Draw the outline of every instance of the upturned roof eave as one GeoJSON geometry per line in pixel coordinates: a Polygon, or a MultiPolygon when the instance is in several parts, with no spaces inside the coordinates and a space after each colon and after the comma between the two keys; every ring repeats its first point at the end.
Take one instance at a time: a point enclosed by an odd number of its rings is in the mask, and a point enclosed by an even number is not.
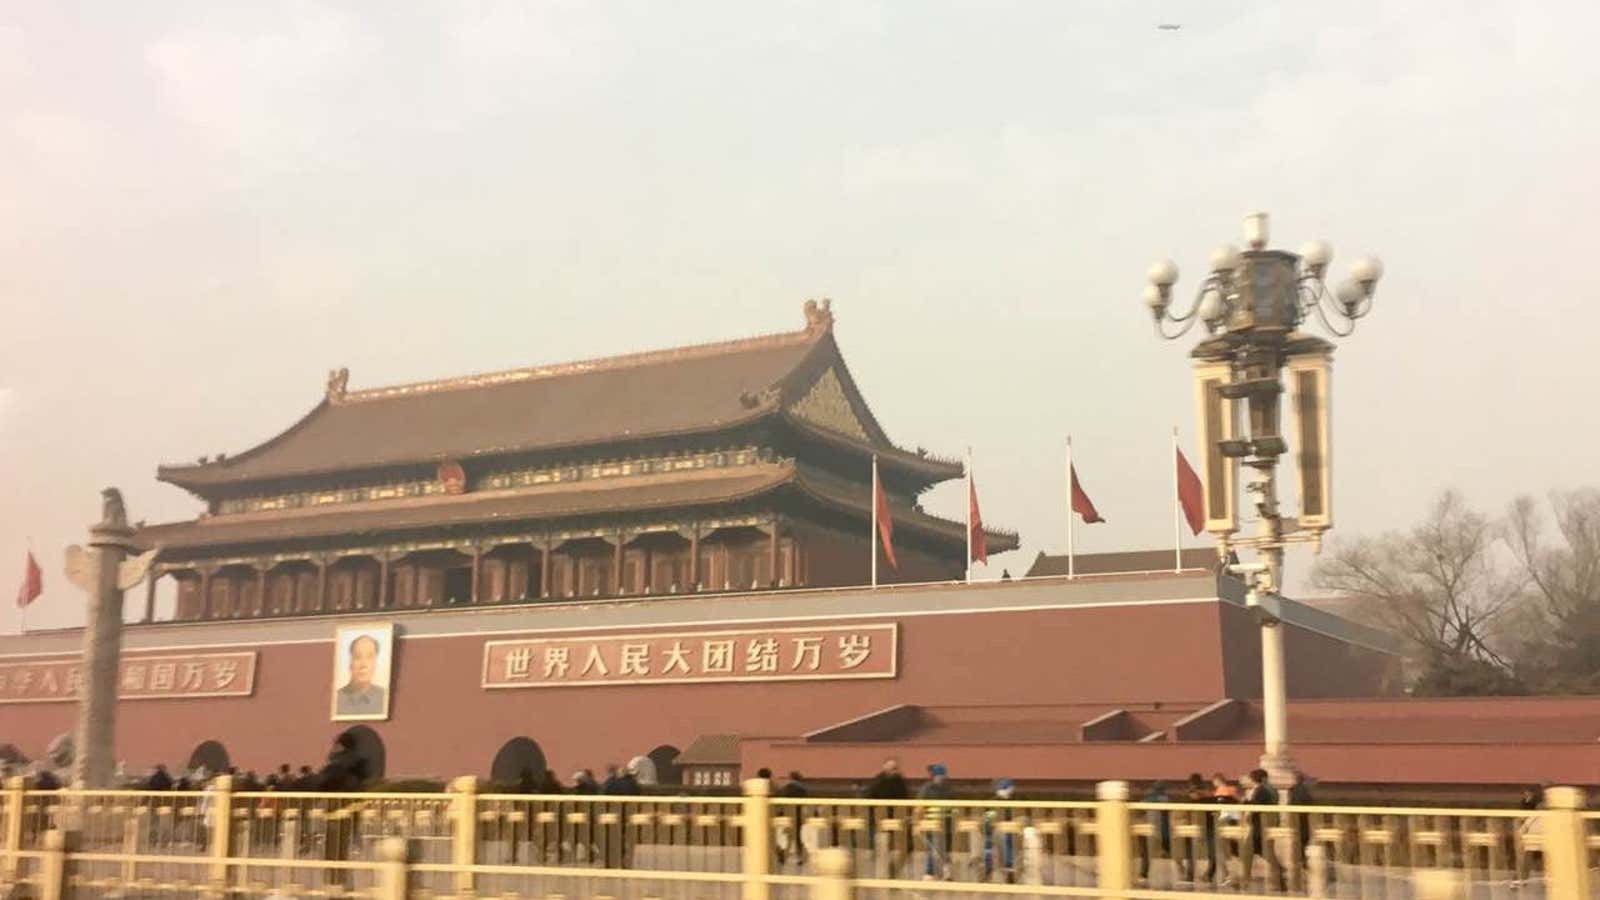
{"type": "MultiPolygon", "coordinates": [[[[630,503],[623,507],[612,507],[617,491],[641,488],[641,484],[597,486],[589,491],[569,491],[572,498],[605,497],[605,502],[585,507],[579,502],[544,512],[502,513],[487,505],[499,501],[532,500],[555,492],[518,490],[463,494],[456,498],[438,497],[417,503],[391,500],[371,501],[357,509],[341,508],[273,514],[241,521],[254,514],[175,521],[146,526],[136,531],[133,540],[144,549],[161,549],[164,554],[180,550],[269,544],[333,538],[349,535],[396,535],[433,529],[469,528],[525,522],[556,521],[592,515],[613,509],[624,512],[650,511],[742,502],[762,496],[793,482],[796,472],[791,464],[774,464],[761,482],[741,489],[726,488],[719,491],[718,479],[706,478],[706,491],[703,495],[630,503]],[[284,523],[301,524],[299,532],[288,534],[236,532],[212,535],[202,534],[207,527],[260,524],[264,527],[284,523]],[[404,519],[405,514],[420,510],[437,509],[439,516],[404,519]],[[351,522],[357,515],[371,515],[375,521],[351,522]],[[469,515],[450,515],[467,508],[469,515]]],[[[741,476],[731,473],[723,477],[732,480],[741,476]]]]}
{"type": "MultiPolygon", "coordinates": [[[[896,505],[890,502],[890,514],[897,529],[905,527],[932,538],[965,543],[965,524],[908,507],[896,505]]],[[[792,481],[796,488],[814,501],[871,519],[871,508],[864,498],[859,502],[817,484],[802,473],[792,481]]],[[[1020,548],[1020,535],[1015,532],[991,530],[984,528],[989,554],[1007,552],[1020,548]]]]}
{"type": "Polygon", "coordinates": [[[875,454],[879,457],[880,465],[886,465],[922,479],[929,485],[964,476],[965,471],[961,463],[930,458],[896,446],[886,441],[884,446],[874,446],[851,437],[810,423],[784,409],[781,415],[784,422],[805,435],[843,450],[850,451],[868,459],[875,454]]]}
{"type": "Polygon", "coordinates": [[[517,445],[466,450],[442,450],[428,455],[377,459],[357,467],[334,466],[249,474],[233,477],[218,470],[217,465],[172,467],[158,465],[157,480],[193,491],[205,488],[372,471],[379,469],[431,465],[447,460],[464,461],[535,452],[551,452],[677,437],[701,436],[748,426],[780,412],[776,403],[764,401],[742,417],[697,426],[584,438],[559,442],[530,442],[517,445]]]}

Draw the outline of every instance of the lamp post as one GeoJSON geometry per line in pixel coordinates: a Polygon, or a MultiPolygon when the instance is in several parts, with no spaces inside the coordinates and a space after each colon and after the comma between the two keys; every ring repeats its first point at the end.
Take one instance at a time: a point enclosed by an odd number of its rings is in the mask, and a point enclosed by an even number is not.
{"type": "Polygon", "coordinates": [[[1320,240],[1305,244],[1298,254],[1268,248],[1268,215],[1254,212],[1244,220],[1245,251],[1225,244],[1211,254],[1210,269],[1186,312],[1172,310],[1172,289],[1178,278],[1178,267],[1168,259],[1152,265],[1143,297],[1162,339],[1177,340],[1199,323],[1206,333],[1189,354],[1194,361],[1207,530],[1215,536],[1220,557],[1228,560],[1235,549],[1255,549],[1260,560],[1230,568],[1248,581],[1247,601],[1261,625],[1263,677],[1264,747],[1262,766],[1281,789],[1292,783],[1294,771],[1288,752],[1283,639],[1278,616],[1285,546],[1302,541],[1320,547],[1323,533],[1332,527],[1329,392],[1333,344],[1297,330],[1313,314],[1337,338],[1351,335],[1356,321],[1370,312],[1383,264],[1371,256],[1356,260],[1347,278],[1330,291],[1325,279],[1332,256],[1332,246],[1320,240]],[[1279,505],[1277,477],[1280,458],[1290,450],[1290,437],[1295,440],[1300,506],[1298,518],[1285,518],[1279,505]],[[1251,474],[1245,490],[1252,496],[1258,524],[1253,535],[1238,535],[1237,482],[1241,463],[1251,474]],[[1279,425],[1287,371],[1294,425],[1287,436],[1279,425]]]}

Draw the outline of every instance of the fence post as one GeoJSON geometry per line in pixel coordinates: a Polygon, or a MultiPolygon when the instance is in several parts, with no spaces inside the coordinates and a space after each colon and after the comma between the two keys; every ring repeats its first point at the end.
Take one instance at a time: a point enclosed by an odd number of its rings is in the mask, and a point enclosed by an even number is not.
{"type": "Polygon", "coordinates": [[[124,820],[123,853],[126,858],[121,867],[121,877],[125,890],[130,890],[137,876],[137,864],[136,859],[139,850],[140,836],[144,826],[143,816],[136,812],[124,820]]]}
{"type": "Polygon", "coordinates": [[[64,833],[57,829],[52,829],[44,834],[43,843],[44,854],[40,862],[41,900],[61,900],[65,895],[66,857],[66,838],[64,833]]]}
{"type": "Polygon", "coordinates": [[[1320,843],[1311,843],[1305,849],[1305,889],[1309,898],[1319,900],[1325,896],[1327,884],[1327,861],[1326,847],[1320,843]]]}
{"type": "Polygon", "coordinates": [[[1129,787],[1126,781],[1102,781],[1096,785],[1097,804],[1095,833],[1098,859],[1098,885],[1102,897],[1116,897],[1132,888],[1132,849],[1129,806],[1129,787]]]}
{"type": "MultiPolygon", "coordinates": [[[[453,800],[453,827],[452,864],[458,867],[470,867],[476,864],[477,828],[477,781],[474,775],[456,777],[449,788],[456,794],[453,800]]],[[[468,869],[457,869],[454,879],[457,892],[469,896],[474,889],[474,873],[468,869]]]]}
{"type": "Polygon", "coordinates": [[[1416,900],[1463,900],[1467,895],[1466,882],[1461,871],[1434,868],[1419,870],[1413,876],[1416,900]]]}
{"type": "Polygon", "coordinates": [[[850,851],[835,846],[818,850],[813,856],[814,864],[818,878],[813,884],[810,900],[853,900],[853,883],[851,879],[852,858],[850,851]]]}
{"type": "Polygon", "coordinates": [[[228,879],[228,865],[225,860],[231,856],[232,800],[233,780],[231,775],[223,774],[215,777],[206,793],[206,814],[211,821],[203,823],[208,827],[209,855],[213,861],[210,870],[210,884],[212,890],[219,893],[225,891],[228,879]]]}
{"type": "Polygon", "coordinates": [[[1583,790],[1572,787],[1550,787],[1544,793],[1545,809],[1541,815],[1543,826],[1542,843],[1548,883],[1547,896],[1551,900],[1589,900],[1589,878],[1586,833],[1581,813],[1585,805],[1583,790]]]}
{"type": "Polygon", "coordinates": [[[771,783],[765,778],[754,778],[743,782],[744,795],[741,815],[742,827],[742,865],[744,877],[743,900],[769,900],[769,886],[765,879],[770,873],[771,857],[773,842],[770,800],[771,783]]]}
{"type": "Polygon", "coordinates": [[[0,881],[14,882],[21,858],[16,855],[21,849],[23,831],[25,795],[28,785],[26,776],[15,776],[6,780],[5,787],[6,829],[4,835],[4,848],[8,853],[0,870],[0,881]]]}
{"type": "Polygon", "coordinates": [[[406,839],[399,837],[387,837],[378,843],[378,857],[380,861],[380,870],[378,874],[378,890],[375,900],[407,900],[408,894],[409,862],[409,846],[406,839]]]}
{"type": "Polygon", "coordinates": [[[297,817],[284,822],[280,831],[279,858],[289,860],[295,859],[298,855],[300,823],[297,817]]]}
{"type": "Polygon", "coordinates": [[[1043,885],[1043,837],[1038,828],[1031,824],[1022,831],[1022,883],[1030,885],[1043,885]]]}

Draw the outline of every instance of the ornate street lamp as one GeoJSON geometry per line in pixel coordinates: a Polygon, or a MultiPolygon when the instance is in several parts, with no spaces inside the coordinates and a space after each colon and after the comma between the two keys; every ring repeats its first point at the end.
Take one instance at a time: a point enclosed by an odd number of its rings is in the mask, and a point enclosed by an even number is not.
{"type": "Polygon", "coordinates": [[[1330,291],[1325,279],[1333,253],[1329,243],[1313,240],[1297,254],[1268,248],[1268,216],[1257,212],[1244,219],[1246,251],[1226,244],[1211,253],[1210,268],[1187,311],[1175,315],[1170,304],[1179,269],[1168,259],[1152,265],[1143,297],[1161,337],[1174,341],[1201,323],[1207,332],[1193,350],[1206,528],[1216,538],[1219,554],[1226,559],[1237,549],[1255,549],[1260,562],[1233,567],[1251,583],[1248,599],[1262,625],[1263,689],[1265,751],[1261,764],[1281,787],[1292,781],[1293,767],[1288,756],[1282,635],[1277,626],[1285,546],[1304,541],[1319,547],[1324,533],[1332,527],[1329,410],[1332,343],[1297,330],[1313,313],[1335,337],[1349,336],[1358,320],[1370,312],[1383,265],[1373,256],[1356,259],[1347,278],[1330,291]],[[1298,518],[1285,518],[1279,507],[1276,476],[1280,457],[1289,451],[1295,444],[1300,508],[1298,518]],[[1245,490],[1253,496],[1259,524],[1253,536],[1238,536],[1237,487],[1240,464],[1253,472],[1245,490]],[[1287,370],[1294,429],[1286,436],[1280,426],[1280,411],[1287,370]]]}

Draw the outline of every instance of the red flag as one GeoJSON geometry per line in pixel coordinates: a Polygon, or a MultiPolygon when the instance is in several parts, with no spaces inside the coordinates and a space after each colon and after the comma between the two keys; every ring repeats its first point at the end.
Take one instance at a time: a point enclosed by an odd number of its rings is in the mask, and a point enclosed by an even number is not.
{"type": "Polygon", "coordinates": [[[892,542],[893,524],[886,496],[880,483],[875,480],[874,484],[876,517],[882,550],[887,562],[891,569],[898,570],[897,563],[892,542]]]}
{"type": "Polygon", "coordinates": [[[26,557],[24,578],[16,599],[16,607],[23,608],[29,605],[42,594],[42,572],[30,550],[26,557]]]}
{"type": "Polygon", "coordinates": [[[1106,522],[1098,513],[1094,505],[1083,490],[1078,480],[1074,466],[1071,471],[1071,497],[1072,511],[1079,514],[1086,524],[1101,523],[1106,522]]]}
{"type": "Polygon", "coordinates": [[[1177,482],[1178,494],[1184,517],[1195,536],[1203,530],[1205,519],[1203,512],[1203,489],[1201,481],[1180,449],[1176,449],[1177,482]]]}
{"type": "Polygon", "coordinates": [[[969,512],[968,517],[971,545],[971,561],[987,564],[987,556],[986,535],[984,530],[975,489],[975,482],[969,478],[969,512]]]}

